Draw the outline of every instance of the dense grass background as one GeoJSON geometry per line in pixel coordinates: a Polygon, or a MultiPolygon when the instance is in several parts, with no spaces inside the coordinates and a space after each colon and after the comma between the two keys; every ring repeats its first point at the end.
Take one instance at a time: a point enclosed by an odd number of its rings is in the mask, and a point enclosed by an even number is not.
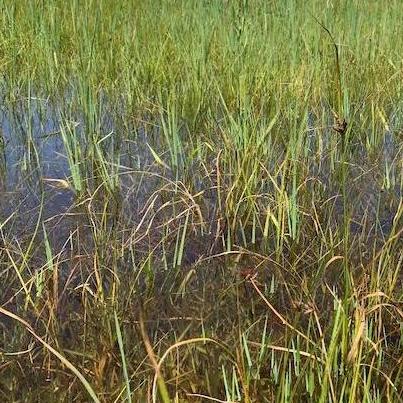
{"type": "Polygon", "coordinates": [[[403,9],[400,1],[112,1],[16,1],[0,2],[1,172],[0,231],[0,393],[4,401],[145,401],[368,402],[401,402],[402,384],[402,230],[403,9]],[[347,128],[335,130],[345,119],[347,128]]]}
{"type": "Polygon", "coordinates": [[[370,110],[372,104],[381,106],[388,115],[396,110],[396,102],[401,99],[401,53],[403,33],[400,22],[401,7],[399,1],[391,1],[386,4],[375,1],[330,2],[310,1],[303,7],[293,1],[275,2],[246,1],[232,2],[209,1],[201,2],[144,1],[140,2],[85,1],[57,2],[6,2],[2,3],[1,28],[1,68],[4,84],[11,93],[33,81],[47,95],[65,89],[79,91],[82,87],[91,86],[91,92],[105,91],[110,96],[140,109],[153,100],[175,94],[175,104],[186,118],[194,118],[199,108],[219,106],[221,94],[229,105],[236,107],[241,97],[247,97],[254,106],[266,108],[281,108],[289,102],[308,98],[313,105],[332,98],[334,58],[332,45],[325,31],[321,29],[313,17],[322,22],[333,34],[340,47],[345,104],[370,110]]]}

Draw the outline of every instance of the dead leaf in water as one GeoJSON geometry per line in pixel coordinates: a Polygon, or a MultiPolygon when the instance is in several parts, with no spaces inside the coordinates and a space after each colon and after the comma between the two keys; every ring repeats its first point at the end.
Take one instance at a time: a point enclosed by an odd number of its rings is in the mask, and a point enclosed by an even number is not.
{"type": "Polygon", "coordinates": [[[43,178],[43,179],[44,182],[49,184],[52,187],[59,189],[71,189],[70,183],[66,180],[62,179],[43,178]]]}

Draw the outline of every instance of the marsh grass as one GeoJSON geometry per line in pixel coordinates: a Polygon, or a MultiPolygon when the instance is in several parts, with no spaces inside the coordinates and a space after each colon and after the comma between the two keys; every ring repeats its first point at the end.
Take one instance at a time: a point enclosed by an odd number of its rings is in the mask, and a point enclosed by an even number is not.
{"type": "Polygon", "coordinates": [[[0,3],[1,106],[0,293],[0,393],[2,401],[106,401],[399,402],[403,392],[402,273],[403,256],[402,147],[402,9],[399,1],[311,1],[303,6],[296,1],[266,2],[255,0],[196,2],[163,1],[119,2],[109,1],[14,1],[0,3]]]}

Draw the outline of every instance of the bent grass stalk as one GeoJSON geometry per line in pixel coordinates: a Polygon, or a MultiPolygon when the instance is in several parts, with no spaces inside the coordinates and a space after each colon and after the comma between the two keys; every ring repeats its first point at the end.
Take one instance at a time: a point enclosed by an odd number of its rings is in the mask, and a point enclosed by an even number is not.
{"type": "Polygon", "coordinates": [[[92,399],[96,403],[101,403],[97,396],[95,392],[91,386],[85,378],[75,366],[49,344],[39,336],[36,333],[29,323],[23,319],[9,311],[1,307],[0,308],[0,313],[8,317],[17,321],[24,326],[25,329],[35,337],[47,350],[58,358],[63,365],[64,365],[74,373],[83,385],[92,399]]]}
{"type": "MultiPolygon", "coordinates": [[[[102,399],[143,401],[149,390],[149,399],[196,399],[258,401],[400,401],[402,370],[399,349],[403,340],[401,323],[402,155],[401,55],[397,50],[403,48],[402,11],[399,2],[339,2],[335,5],[313,0],[309,10],[292,0],[274,3],[242,1],[231,4],[190,0],[179,5],[164,1],[130,2],[123,8],[111,0],[88,2],[56,0],[26,7],[24,0],[2,2],[0,40],[2,97],[0,151],[4,152],[1,209],[0,259],[2,310],[11,305],[19,317],[35,317],[36,334],[72,352],[70,364],[93,383],[102,399]],[[138,300],[145,299],[147,338],[137,332],[138,300]],[[210,339],[235,348],[234,355],[210,350],[210,339]],[[61,139],[68,167],[56,165],[60,153],[52,148],[61,139]],[[39,204],[39,219],[33,223],[31,206],[39,204]],[[36,185],[37,171],[40,185],[48,183],[42,199],[36,185]],[[184,349],[177,342],[179,336],[190,341],[184,349]],[[70,204],[69,189],[73,189],[78,197],[70,204]],[[343,118],[350,120],[342,139],[343,118]],[[188,250],[197,257],[190,263],[186,257],[188,250]],[[29,186],[18,181],[29,175],[29,186]],[[322,26],[311,23],[313,14],[322,26]]],[[[9,399],[45,400],[88,399],[88,389],[79,390],[75,371],[54,371],[54,361],[47,349],[17,356],[0,366],[9,399]],[[42,382],[47,371],[53,371],[58,388],[42,382]],[[24,380],[35,378],[30,386],[24,380]]],[[[0,331],[11,351],[28,351],[20,327],[1,323],[0,331]]]]}
{"type": "Polygon", "coordinates": [[[119,346],[121,356],[123,373],[126,385],[126,393],[128,401],[130,403],[132,402],[131,395],[130,386],[130,382],[128,374],[126,359],[125,355],[124,346],[122,335],[117,315],[115,310],[114,315],[115,325],[115,329],[119,346]]]}

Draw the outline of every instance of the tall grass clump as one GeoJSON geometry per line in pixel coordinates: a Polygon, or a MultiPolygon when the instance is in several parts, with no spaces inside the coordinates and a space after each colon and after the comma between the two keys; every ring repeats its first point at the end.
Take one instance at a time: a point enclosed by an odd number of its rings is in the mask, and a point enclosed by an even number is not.
{"type": "Polygon", "coordinates": [[[401,402],[403,389],[402,331],[403,161],[402,86],[403,10],[399,1],[292,1],[270,2],[258,0],[214,1],[38,1],[6,0],[0,3],[0,322],[0,401],[193,402],[401,402]]]}

